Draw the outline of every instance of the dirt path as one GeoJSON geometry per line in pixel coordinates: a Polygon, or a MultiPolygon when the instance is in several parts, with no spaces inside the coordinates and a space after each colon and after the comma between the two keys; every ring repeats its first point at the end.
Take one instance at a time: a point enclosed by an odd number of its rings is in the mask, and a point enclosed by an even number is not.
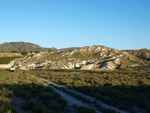
{"type": "Polygon", "coordinates": [[[85,107],[94,109],[97,113],[103,113],[99,111],[98,112],[97,108],[92,105],[89,104],[81,101],[81,100],[78,99],[73,97],[66,93],[56,88],[51,85],[46,83],[46,86],[48,86],[53,89],[53,90],[59,94],[60,94],[63,99],[68,101],[68,105],[71,106],[76,105],[78,107],[82,106],[85,107]]]}
{"type": "MultiPolygon", "coordinates": [[[[94,98],[95,97],[91,97],[89,96],[84,94],[72,89],[70,89],[62,85],[57,84],[46,79],[40,78],[43,80],[49,82],[49,84],[53,84],[48,86],[52,87],[57,93],[58,90],[59,94],[63,94],[64,92],[53,87],[52,85],[59,87],[62,87],[68,91],[69,91],[75,94],[79,95],[88,99],[92,102],[96,101],[97,103],[98,104],[102,106],[104,108],[108,109],[112,109],[116,111],[116,112],[125,113],[129,113],[127,111],[123,110],[121,110],[113,106],[107,104],[94,98]]],[[[78,100],[77,104],[81,103],[82,106],[82,104],[86,105],[88,103],[84,103],[81,101],[79,102],[78,100]]],[[[77,99],[75,97],[72,101],[75,101],[75,104],[77,99]]],[[[70,98],[68,97],[69,98],[65,98],[70,101],[70,98]]],[[[71,96],[69,95],[67,94],[67,96],[71,96]]]]}

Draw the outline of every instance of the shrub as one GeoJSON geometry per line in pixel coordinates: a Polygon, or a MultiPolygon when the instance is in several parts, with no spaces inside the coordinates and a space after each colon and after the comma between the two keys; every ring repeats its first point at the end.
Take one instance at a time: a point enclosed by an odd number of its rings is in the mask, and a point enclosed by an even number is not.
{"type": "Polygon", "coordinates": [[[29,111],[34,111],[35,110],[36,102],[32,100],[29,100],[25,102],[23,106],[24,110],[29,111]]]}
{"type": "Polygon", "coordinates": [[[44,111],[44,104],[42,102],[38,101],[37,100],[34,112],[37,113],[43,113],[44,111]]]}
{"type": "Polygon", "coordinates": [[[49,104],[46,106],[50,109],[51,109],[58,112],[59,111],[61,110],[61,104],[55,101],[51,100],[47,103],[49,104]]]}
{"type": "Polygon", "coordinates": [[[150,113],[150,101],[147,107],[147,112],[150,113]]]}
{"type": "Polygon", "coordinates": [[[43,101],[45,103],[47,103],[49,100],[54,99],[54,95],[51,93],[45,92],[39,95],[39,99],[43,101]]]}
{"type": "Polygon", "coordinates": [[[48,109],[43,112],[45,113],[57,113],[55,111],[51,109],[48,109]]]}
{"type": "Polygon", "coordinates": [[[82,107],[78,107],[78,113],[96,113],[95,110],[94,110],[91,108],[82,107]]]}

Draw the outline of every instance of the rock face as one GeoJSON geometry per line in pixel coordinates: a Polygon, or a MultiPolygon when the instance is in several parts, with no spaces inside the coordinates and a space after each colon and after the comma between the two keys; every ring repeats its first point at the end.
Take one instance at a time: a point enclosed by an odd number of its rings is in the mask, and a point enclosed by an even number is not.
{"type": "Polygon", "coordinates": [[[115,63],[111,62],[106,62],[101,65],[101,70],[115,70],[117,66],[116,67],[115,63]]]}
{"type": "Polygon", "coordinates": [[[80,69],[85,70],[91,70],[96,69],[97,65],[95,64],[87,64],[89,65],[85,65],[80,69]]]}
{"type": "Polygon", "coordinates": [[[43,52],[36,54],[26,62],[26,64],[30,69],[39,68],[59,69],[73,69],[92,70],[114,70],[120,68],[124,68],[129,67],[138,66],[142,65],[138,62],[143,62],[143,60],[125,51],[121,51],[114,49],[102,46],[93,46],[91,47],[75,48],[73,49],[61,50],[49,52],[43,52]]]}

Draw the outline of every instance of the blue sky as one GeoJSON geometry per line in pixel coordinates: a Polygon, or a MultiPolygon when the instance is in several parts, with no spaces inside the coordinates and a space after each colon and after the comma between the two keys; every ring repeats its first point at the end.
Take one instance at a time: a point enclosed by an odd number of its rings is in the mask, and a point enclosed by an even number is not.
{"type": "Polygon", "coordinates": [[[102,45],[113,48],[120,49],[131,49],[150,48],[150,0],[0,0],[0,43],[6,42],[19,41],[31,42],[39,45],[43,47],[54,47],[58,48],[75,47],[79,47],[97,45],[102,45]]]}

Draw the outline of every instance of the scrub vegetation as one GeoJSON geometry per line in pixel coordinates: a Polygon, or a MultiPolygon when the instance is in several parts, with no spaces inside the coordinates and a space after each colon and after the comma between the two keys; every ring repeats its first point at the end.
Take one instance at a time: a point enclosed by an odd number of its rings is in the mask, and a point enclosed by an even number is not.
{"type": "Polygon", "coordinates": [[[136,108],[138,108],[144,111],[149,112],[150,112],[150,72],[148,71],[141,71],[143,70],[135,71],[131,70],[109,71],[79,71],[75,72],[75,70],[32,70],[31,73],[35,75],[49,79],[51,81],[55,82],[59,84],[62,84],[70,88],[75,89],[78,91],[93,97],[106,103],[117,107],[121,109],[130,110],[128,111],[136,112],[136,108]]]}
{"type": "MultiPolygon", "coordinates": [[[[135,70],[105,71],[97,71],[75,70],[61,70],[39,69],[26,71],[22,72],[21,70],[15,70],[15,72],[10,72],[7,70],[1,69],[0,72],[0,112],[9,113],[18,113],[19,110],[29,113],[49,113],[68,112],[67,105],[68,107],[67,101],[65,100],[51,88],[46,86],[44,82],[39,77],[45,78],[56,83],[61,84],[70,88],[76,90],[92,97],[95,97],[96,99],[113,106],[117,107],[117,108],[126,110],[130,112],[136,112],[137,110],[141,110],[148,113],[150,112],[150,71],[135,70]],[[19,108],[15,106],[17,102],[20,106],[19,108]]],[[[88,108],[80,107],[75,107],[75,112],[91,111],[91,113],[94,111],[92,110],[88,110],[88,108]]],[[[78,94],[74,96],[83,101],[88,102],[84,97],[80,98],[78,94]]],[[[107,111],[100,107],[100,111],[105,112],[107,111]]],[[[73,96],[75,94],[69,94],[73,96]]],[[[95,104],[96,106],[96,101],[95,104]]],[[[111,111],[114,112],[116,111],[111,111]]]]}
{"type": "Polygon", "coordinates": [[[53,91],[50,87],[46,87],[43,82],[36,78],[29,75],[30,74],[22,73],[21,69],[14,72],[10,72],[7,70],[0,70],[0,112],[3,113],[16,113],[19,111],[23,111],[29,113],[56,113],[62,111],[64,111],[65,106],[67,106],[67,101],[63,100],[61,96],[53,91]],[[18,109],[15,105],[17,105],[17,104],[22,106],[18,109]],[[15,103],[15,104],[14,106],[13,103],[15,103]]]}

